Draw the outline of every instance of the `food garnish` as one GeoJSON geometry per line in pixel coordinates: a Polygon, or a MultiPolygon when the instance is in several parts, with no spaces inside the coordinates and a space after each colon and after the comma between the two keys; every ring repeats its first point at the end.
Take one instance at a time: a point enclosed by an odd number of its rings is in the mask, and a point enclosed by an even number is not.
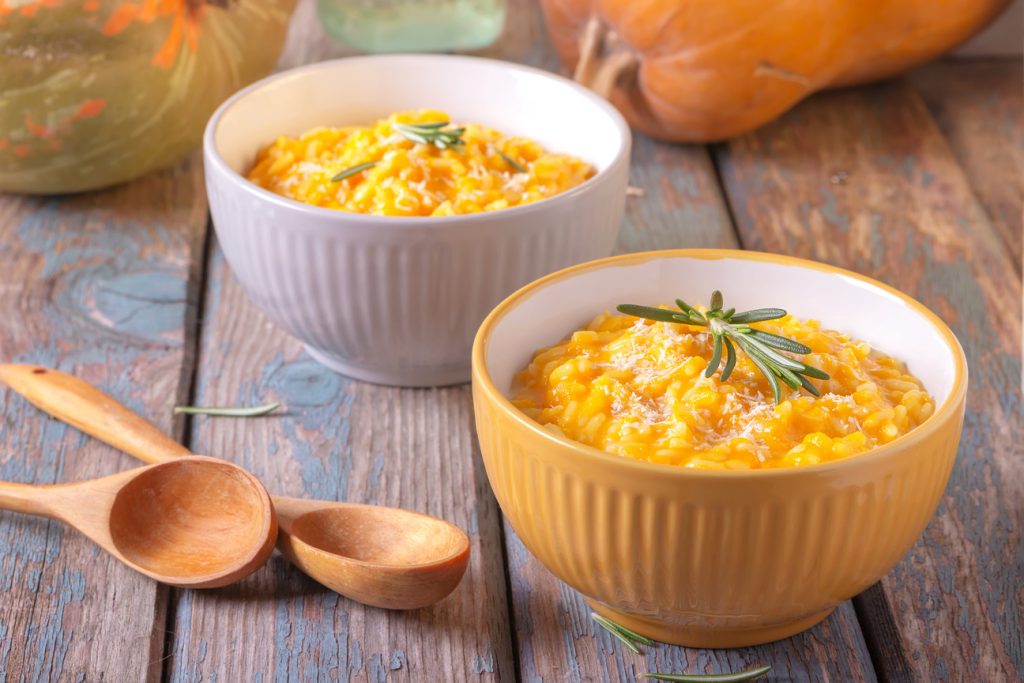
{"type": "Polygon", "coordinates": [[[639,634],[596,613],[591,613],[591,618],[629,649],[636,654],[642,653],[637,646],[639,644],[650,646],[654,645],[654,641],[639,634]]]}
{"type": "Polygon", "coordinates": [[[278,401],[260,406],[250,407],[213,407],[191,406],[175,406],[173,414],[203,415],[227,417],[257,417],[267,415],[282,406],[278,401]]]}
{"type": "Polygon", "coordinates": [[[734,308],[723,309],[723,295],[716,289],[712,294],[709,308],[703,313],[680,299],[675,299],[681,313],[668,309],[628,304],[617,305],[617,311],[628,315],[657,321],[707,327],[713,339],[713,352],[704,375],[710,378],[722,364],[723,348],[725,352],[725,364],[721,372],[721,380],[726,382],[737,362],[736,346],[743,350],[757,368],[767,379],[771,387],[776,405],[782,401],[779,379],[795,390],[802,388],[815,396],[820,396],[820,392],[806,377],[827,380],[831,377],[823,371],[782,354],[776,350],[799,354],[809,354],[813,349],[791,339],[752,328],[749,323],[778,319],[786,316],[788,312],[779,308],[762,308],[737,313],[734,308]]]}
{"type": "Polygon", "coordinates": [[[514,159],[510,156],[499,150],[498,149],[498,153],[506,163],[508,163],[516,172],[521,173],[526,173],[527,169],[520,164],[514,159]]]}
{"type": "Polygon", "coordinates": [[[293,136],[281,135],[261,151],[246,177],[260,187],[290,199],[310,205],[368,215],[442,217],[486,212],[521,206],[560,194],[586,181],[596,173],[595,167],[571,155],[547,150],[537,141],[510,135],[478,123],[450,124],[452,117],[445,111],[427,109],[394,113],[367,125],[320,126],[293,136]]]}
{"type": "Polygon", "coordinates": [[[451,148],[457,151],[466,144],[462,138],[466,130],[464,127],[445,129],[451,124],[448,120],[438,122],[412,124],[406,123],[393,123],[394,129],[405,138],[421,144],[433,145],[439,149],[451,148]]]}
{"type": "Polygon", "coordinates": [[[749,668],[735,673],[713,674],[677,674],[647,673],[641,674],[645,677],[655,679],[655,680],[688,683],[735,683],[753,680],[765,675],[772,669],[771,664],[759,667],[749,668]]]}
{"type": "Polygon", "coordinates": [[[347,168],[338,173],[331,178],[331,182],[338,182],[349,177],[356,175],[375,166],[377,162],[365,162],[347,168]]]}
{"type": "MultiPolygon", "coordinates": [[[[772,669],[771,665],[746,669],[740,672],[719,674],[682,674],[642,673],[644,677],[665,681],[678,681],[698,683],[731,683],[752,680],[762,676],[772,669]]],[[[637,645],[653,646],[656,642],[596,613],[591,613],[590,617],[635,654],[643,654],[637,645]]]]}
{"type": "Polygon", "coordinates": [[[638,460],[699,469],[738,470],[805,466],[853,456],[890,442],[918,427],[934,413],[935,403],[920,380],[910,373],[904,362],[840,331],[823,328],[820,322],[790,316],[753,325],[733,314],[730,323],[733,327],[750,326],[812,347],[815,355],[801,359],[827,370],[831,377],[828,382],[813,381],[822,396],[783,387],[782,403],[773,399],[768,379],[751,359],[744,356],[732,338],[726,338],[734,348],[731,359],[723,338],[718,360],[708,327],[695,325],[684,309],[651,309],[662,323],[604,311],[551,346],[540,348],[514,378],[511,396],[513,404],[529,417],[565,437],[606,452],[638,460]],[[716,368],[725,357],[728,381],[720,381],[716,368]]]}

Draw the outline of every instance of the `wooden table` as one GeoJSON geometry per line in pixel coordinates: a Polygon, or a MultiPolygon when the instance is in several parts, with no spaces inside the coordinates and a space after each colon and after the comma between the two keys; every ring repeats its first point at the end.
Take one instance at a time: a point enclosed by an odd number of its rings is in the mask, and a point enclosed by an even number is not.
{"type": "MultiPolygon", "coordinates": [[[[471,568],[456,594],[433,608],[402,614],[363,608],[319,586],[278,558],[236,588],[187,592],[159,586],[119,565],[73,531],[40,519],[0,512],[0,681],[129,681],[460,680],[634,681],[642,671],[718,672],[771,662],[776,680],[1009,681],[1024,678],[1024,544],[1024,443],[1021,390],[1021,161],[1024,139],[1020,62],[948,62],[881,85],[818,95],[762,130],[718,146],[672,146],[637,137],[630,181],[647,193],[630,199],[618,251],[676,247],[725,246],[789,253],[849,267],[903,289],[932,307],[955,328],[971,362],[971,386],[961,451],[942,505],[918,544],[880,583],[841,607],[825,623],[792,639],[746,650],[708,651],[664,646],[631,656],[592,623],[580,598],[532,559],[500,515],[477,454],[468,386],[412,391],[361,384],[323,370],[251,306],[228,269],[210,228],[199,160],[105,192],[60,198],[0,197],[0,301],[6,314],[0,333],[0,358],[55,366],[101,386],[200,452],[222,455],[252,470],[280,494],[405,506],[445,517],[469,531],[473,545],[471,568]],[[260,419],[171,418],[175,403],[254,404],[273,399],[286,403],[287,413],[260,419]]],[[[41,483],[100,476],[136,464],[53,420],[4,389],[0,394],[0,478],[41,483]]],[[[513,1],[506,34],[487,54],[558,70],[535,6],[513,1]]],[[[317,27],[310,1],[299,7],[283,66],[344,54],[317,27]]]]}

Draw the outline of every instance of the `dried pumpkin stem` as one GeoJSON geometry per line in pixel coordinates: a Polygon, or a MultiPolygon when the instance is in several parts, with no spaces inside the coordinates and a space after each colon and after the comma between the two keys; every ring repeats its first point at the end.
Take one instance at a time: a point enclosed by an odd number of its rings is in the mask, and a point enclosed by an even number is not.
{"type": "Polygon", "coordinates": [[[636,55],[615,32],[611,30],[597,15],[592,15],[585,26],[580,38],[579,47],[579,57],[573,76],[574,80],[607,99],[617,84],[629,74],[635,72],[638,62],[636,55]]]}
{"type": "Polygon", "coordinates": [[[573,75],[574,80],[581,83],[586,83],[592,80],[592,72],[595,67],[595,63],[601,48],[602,23],[596,15],[592,15],[589,19],[580,38],[579,49],[579,57],[573,75]]]}

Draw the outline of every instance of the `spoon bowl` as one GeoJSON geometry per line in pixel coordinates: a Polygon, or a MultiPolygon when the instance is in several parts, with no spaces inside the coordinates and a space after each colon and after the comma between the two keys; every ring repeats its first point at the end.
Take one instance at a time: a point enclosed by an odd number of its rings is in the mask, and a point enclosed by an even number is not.
{"type": "MultiPolygon", "coordinates": [[[[163,582],[183,585],[182,577],[203,577],[200,582],[205,586],[223,585],[243,577],[237,572],[240,566],[255,569],[269,557],[274,545],[274,509],[265,490],[255,478],[239,468],[217,459],[194,457],[153,466],[127,482],[114,499],[109,513],[111,541],[124,558],[143,570],[166,577],[163,582]]],[[[198,585],[193,579],[188,585],[198,585]]]]}
{"type": "Polygon", "coordinates": [[[278,529],[274,507],[259,481],[236,466],[211,458],[193,456],[179,460],[147,466],[97,479],[67,484],[43,486],[0,482],[0,508],[54,518],[71,525],[129,567],[162,583],[189,588],[210,588],[232,584],[264,565],[273,549],[278,529]]]}
{"type": "Polygon", "coordinates": [[[447,596],[459,583],[468,565],[469,545],[465,532],[442,520],[407,510],[366,505],[274,498],[283,525],[277,546],[294,564],[328,588],[364,604],[391,609],[414,609],[428,606],[447,596]]]}
{"type": "MultiPolygon", "coordinates": [[[[417,609],[440,601],[455,589],[468,567],[470,539],[460,528],[435,517],[397,508],[272,496],[272,502],[281,528],[276,541],[281,552],[313,579],[339,593],[364,604],[392,609],[417,609]]],[[[189,450],[106,394],[73,376],[38,366],[9,364],[0,366],[0,380],[43,411],[149,464],[181,462],[181,458],[213,460],[192,455],[189,450]]],[[[149,500],[149,492],[144,500],[134,497],[129,508],[152,519],[180,513],[190,515],[191,523],[205,528],[215,524],[201,500],[187,513],[175,507],[173,496],[160,500],[149,500]]],[[[183,562],[187,559],[176,552],[173,538],[142,542],[137,530],[146,523],[133,519],[119,537],[130,540],[143,561],[183,562]]],[[[240,524],[245,521],[230,516],[217,518],[219,523],[240,524]]],[[[221,527],[213,526],[207,533],[216,538],[221,527]]],[[[197,557],[204,557],[209,548],[196,550],[197,557]]],[[[240,473],[241,468],[217,460],[240,473]]]]}

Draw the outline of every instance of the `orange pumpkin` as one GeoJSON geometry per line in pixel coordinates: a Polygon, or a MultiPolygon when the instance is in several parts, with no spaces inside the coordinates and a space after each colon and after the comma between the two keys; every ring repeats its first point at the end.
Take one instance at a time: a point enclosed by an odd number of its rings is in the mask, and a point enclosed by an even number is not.
{"type": "Polygon", "coordinates": [[[206,120],[219,103],[238,88],[268,73],[276,63],[295,0],[0,0],[0,191],[51,193],[79,191],[107,186],[177,162],[198,145],[206,120]]]}
{"type": "Polygon", "coordinates": [[[565,63],[575,67],[575,78],[611,100],[636,128],[655,137],[677,141],[704,142],[728,138],[753,129],[773,119],[816,90],[882,79],[934,58],[970,37],[999,13],[1009,0],[800,0],[759,2],[750,0],[543,0],[548,29],[557,51],[565,63]]]}

